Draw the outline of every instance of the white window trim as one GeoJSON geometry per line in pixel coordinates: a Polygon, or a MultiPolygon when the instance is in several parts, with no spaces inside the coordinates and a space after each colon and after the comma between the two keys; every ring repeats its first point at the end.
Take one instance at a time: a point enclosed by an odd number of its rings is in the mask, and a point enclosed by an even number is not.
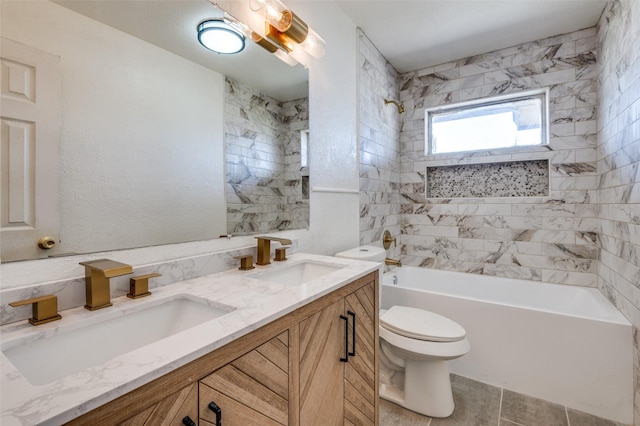
{"type": "Polygon", "coordinates": [[[450,156],[458,154],[462,155],[466,153],[477,152],[519,150],[520,148],[529,150],[533,147],[546,147],[550,145],[549,132],[550,125],[549,118],[549,87],[526,91],[462,102],[429,108],[425,109],[425,155],[434,157],[443,156],[450,156]],[[486,148],[474,150],[432,154],[432,150],[431,125],[430,114],[444,112],[459,109],[464,109],[471,106],[480,106],[503,102],[515,99],[539,95],[544,94],[542,105],[543,109],[542,116],[542,136],[543,140],[540,145],[516,146],[500,148],[486,148]]]}
{"type": "Polygon", "coordinates": [[[309,129],[305,129],[300,131],[300,162],[301,166],[300,170],[308,170],[309,154],[308,148],[309,138],[309,129]]]}

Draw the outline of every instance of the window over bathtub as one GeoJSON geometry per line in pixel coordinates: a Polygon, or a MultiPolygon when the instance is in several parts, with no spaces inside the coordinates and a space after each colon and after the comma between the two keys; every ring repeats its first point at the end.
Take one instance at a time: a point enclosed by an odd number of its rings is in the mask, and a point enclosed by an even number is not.
{"type": "Polygon", "coordinates": [[[502,149],[548,145],[548,89],[541,89],[513,94],[430,108],[425,110],[426,155],[433,155],[502,149]]]}

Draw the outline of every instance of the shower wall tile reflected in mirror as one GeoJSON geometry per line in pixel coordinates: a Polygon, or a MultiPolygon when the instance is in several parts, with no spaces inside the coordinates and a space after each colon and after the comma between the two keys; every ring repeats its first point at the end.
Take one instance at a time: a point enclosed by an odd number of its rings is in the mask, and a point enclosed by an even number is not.
{"type": "Polygon", "coordinates": [[[270,231],[309,228],[309,206],[308,191],[304,190],[303,179],[308,177],[308,169],[301,164],[301,144],[302,132],[308,131],[308,98],[282,102],[257,92],[252,88],[226,77],[225,82],[225,140],[227,219],[227,232],[233,235],[239,235],[270,231]]]}

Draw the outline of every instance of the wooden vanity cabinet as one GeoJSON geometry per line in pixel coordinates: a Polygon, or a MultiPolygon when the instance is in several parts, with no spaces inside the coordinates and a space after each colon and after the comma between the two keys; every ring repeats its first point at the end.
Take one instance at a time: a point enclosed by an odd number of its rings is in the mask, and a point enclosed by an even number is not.
{"type": "Polygon", "coordinates": [[[345,380],[344,425],[370,425],[377,424],[378,374],[378,324],[377,320],[379,309],[377,303],[378,299],[376,290],[377,286],[372,282],[345,297],[345,310],[350,318],[349,312],[355,313],[354,323],[350,323],[350,333],[354,332],[351,324],[355,324],[355,340],[356,344],[355,355],[349,356],[349,360],[345,365],[345,380]]]}
{"type": "Polygon", "coordinates": [[[344,286],[218,349],[72,421],[67,425],[182,425],[185,415],[201,426],[216,426],[216,414],[208,406],[212,402],[221,409],[223,426],[274,425],[308,426],[323,425],[378,425],[378,320],[378,274],[372,273],[344,286]]]}
{"type": "Polygon", "coordinates": [[[339,319],[344,310],[344,301],[340,300],[307,318],[301,322],[299,327],[300,339],[300,425],[320,424],[325,425],[340,425],[343,419],[344,397],[344,365],[339,359],[344,356],[346,335],[339,319]]]}
{"type": "Polygon", "coordinates": [[[199,381],[199,416],[201,425],[216,425],[216,413],[208,407],[212,401],[223,412],[224,425],[262,425],[267,426],[288,425],[289,403],[289,347],[288,330],[214,372],[199,381]]]}
{"type": "Polygon", "coordinates": [[[300,425],[370,425],[377,424],[376,352],[377,348],[376,298],[375,283],[372,282],[303,320],[299,325],[300,343],[300,425]]]}
{"type": "Polygon", "coordinates": [[[143,411],[128,419],[120,423],[122,426],[164,426],[183,425],[183,418],[188,417],[197,423],[198,413],[198,389],[196,384],[194,383],[152,405],[143,411]]]}

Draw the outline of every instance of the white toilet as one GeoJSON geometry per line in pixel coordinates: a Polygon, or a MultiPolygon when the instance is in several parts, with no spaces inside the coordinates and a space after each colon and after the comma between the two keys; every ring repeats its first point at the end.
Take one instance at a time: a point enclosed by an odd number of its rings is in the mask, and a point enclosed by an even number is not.
{"type": "MultiPolygon", "coordinates": [[[[431,417],[448,417],[453,413],[454,405],[447,361],[465,355],[471,349],[464,328],[455,322],[445,317],[425,310],[402,306],[394,306],[387,310],[380,310],[380,397],[419,413],[431,417]]],[[[384,262],[386,255],[384,248],[372,246],[361,246],[356,248],[338,253],[334,256],[339,257],[380,262],[384,262]]]]}

